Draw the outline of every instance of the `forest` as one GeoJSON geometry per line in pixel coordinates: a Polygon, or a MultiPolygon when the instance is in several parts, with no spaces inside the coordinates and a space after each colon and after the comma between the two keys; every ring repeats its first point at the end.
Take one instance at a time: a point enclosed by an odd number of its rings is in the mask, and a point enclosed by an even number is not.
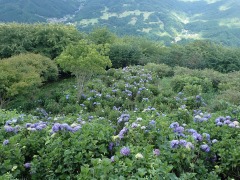
{"type": "Polygon", "coordinates": [[[105,27],[96,28],[88,33],[79,31],[75,26],[71,25],[38,23],[32,24],[4,23],[0,25],[0,158],[0,179],[169,179],[173,180],[202,179],[240,179],[240,133],[239,129],[240,107],[240,48],[225,46],[209,40],[198,40],[183,44],[173,44],[166,46],[161,42],[136,36],[118,36],[105,27]]]}

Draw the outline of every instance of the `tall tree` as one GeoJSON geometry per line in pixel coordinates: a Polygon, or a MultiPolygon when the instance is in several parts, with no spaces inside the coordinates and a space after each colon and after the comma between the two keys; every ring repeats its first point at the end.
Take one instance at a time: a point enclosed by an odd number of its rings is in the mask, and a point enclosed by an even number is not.
{"type": "Polygon", "coordinates": [[[108,53],[109,49],[107,45],[108,44],[102,45],[98,45],[87,42],[89,41],[84,40],[80,40],[77,44],[72,44],[68,46],[56,60],[57,62],[63,70],[63,71],[67,72],[71,72],[75,77],[76,75],[77,84],[77,88],[78,92],[77,96],[77,100],[79,100],[83,92],[84,85],[86,81],[87,81],[95,74],[97,74],[104,73],[106,68],[111,66],[111,62],[109,58],[106,54],[108,53]]]}
{"type": "Polygon", "coordinates": [[[19,54],[21,55],[14,56],[10,58],[4,59],[0,61],[0,109],[9,101],[15,96],[19,94],[27,94],[31,92],[30,90],[34,89],[41,85],[45,81],[57,79],[58,71],[56,64],[50,59],[44,56],[35,54],[19,54]]]}

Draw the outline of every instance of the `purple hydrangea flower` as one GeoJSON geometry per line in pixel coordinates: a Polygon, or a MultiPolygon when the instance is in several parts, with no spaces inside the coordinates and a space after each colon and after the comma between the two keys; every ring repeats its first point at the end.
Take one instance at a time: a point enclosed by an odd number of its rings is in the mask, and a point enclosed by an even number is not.
{"type": "Polygon", "coordinates": [[[108,147],[110,151],[112,151],[114,146],[114,143],[112,142],[110,142],[108,147]]]}
{"type": "Polygon", "coordinates": [[[111,162],[115,162],[115,157],[113,156],[109,159],[111,159],[111,162]]]}
{"type": "Polygon", "coordinates": [[[171,122],[170,128],[174,128],[179,127],[179,123],[177,122],[173,122],[172,124],[171,122]]]}
{"type": "Polygon", "coordinates": [[[224,124],[221,122],[217,122],[216,125],[218,126],[222,126],[224,124]]]}
{"type": "Polygon", "coordinates": [[[72,129],[66,129],[72,132],[75,132],[79,130],[80,128],[81,130],[81,126],[79,125],[77,126],[76,126],[72,128],[70,127],[72,129]]]}
{"type": "Polygon", "coordinates": [[[192,133],[197,133],[197,131],[193,129],[188,129],[188,132],[194,134],[192,133]]]}
{"type": "Polygon", "coordinates": [[[201,150],[203,150],[205,152],[210,152],[210,147],[206,144],[200,146],[201,150]]]}
{"type": "Polygon", "coordinates": [[[172,140],[170,143],[170,147],[173,148],[177,148],[179,145],[179,141],[177,140],[172,140]]]}
{"type": "Polygon", "coordinates": [[[9,140],[4,140],[3,143],[4,146],[8,144],[9,144],[9,140]]]}
{"type": "Polygon", "coordinates": [[[212,142],[213,144],[219,141],[215,139],[213,139],[212,142]]]}
{"type": "Polygon", "coordinates": [[[203,133],[203,137],[205,137],[207,141],[210,141],[210,135],[207,133],[203,133]]]}
{"type": "Polygon", "coordinates": [[[233,123],[228,124],[229,127],[235,128],[235,124],[233,123]]]}
{"type": "Polygon", "coordinates": [[[130,154],[130,149],[127,147],[123,147],[120,151],[121,154],[125,156],[131,155],[130,154]]]}
{"type": "Polygon", "coordinates": [[[31,123],[26,123],[25,127],[28,128],[31,126],[31,123]]]}
{"type": "Polygon", "coordinates": [[[31,163],[25,163],[24,166],[25,168],[29,169],[31,167],[31,163]]]}
{"type": "Polygon", "coordinates": [[[15,132],[15,128],[8,125],[5,125],[4,128],[6,131],[7,132],[15,132]]]}
{"type": "Polygon", "coordinates": [[[187,142],[186,140],[181,140],[183,139],[179,140],[179,144],[183,146],[186,146],[187,142]]]}
{"type": "Polygon", "coordinates": [[[119,133],[119,137],[121,140],[124,136],[124,133],[125,135],[128,131],[128,128],[124,127],[119,133]]]}
{"type": "Polygon", "coordinates": [[[153,153],[155,156],[159,156],[160,154],[160,150],[159,149],[155,149],[154,148],[153,153]]]}
{"type": "Polygon", "coordinates": [[[226,120],[225,119],[224,124],[230,124],[233,123],[229,120],[226,120]]]}
{"type": "Polygon", "coordinates": [[[185,146],[186,148],[190,149],[194,149],[194,146],[191,142],[187,142],[185,146]]]}
{"type": "Polygon", "coordinates": [[[201,135],[197,133],[193,133],[192,135],[195,140],[198,141],[202,141],[202,136],[201,135]]]}
{"type": "Polygon", "coordinates": [[[180,126],[178,128],[177,126],[174,130],[174,132],[178,133],[182,133],[184,131],[184,127],[180,126]]]}
{"type": "Polygon", "coordinates": [[[156,121],[154,120],[152,120],[148,123],[151,125],[155,125],[156,123],[156,121]]]}
{"type": "Polygon", "coordinates": [[[52,128],[53,133],[54,132],[57,132],[61,130],[61,128],[62,128],[60,123],[55,123],[52,128]]]}
{"type": "Polygon", "coordinates": [[[132,123],[131,127],[134,128],[138,127],[138,124],[134,122],[135,123],[132,123]]]}

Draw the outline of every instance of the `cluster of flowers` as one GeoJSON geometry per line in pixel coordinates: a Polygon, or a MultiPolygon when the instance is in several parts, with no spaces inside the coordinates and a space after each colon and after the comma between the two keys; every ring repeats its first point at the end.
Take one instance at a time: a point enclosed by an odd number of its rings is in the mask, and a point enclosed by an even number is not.
{"type": "Polygon", "coordinates": [[[79,130],[80,128],[81,130],[81,125],[77,124],[75,124],[75,123],[71,125],[71,126],[66,123],[61,124],[59,123],[54,123],[54,125],[52,127],[52,132],[55,133],[59,131],[61,131],[65,130],[71,132],[75,132],[79,130]]]}
{"type": "Polygon", "coordinates": [[[174,130],[172,131],[177,134],[179,136],[185,137],[185,134],[183,134],[184,130],[184,127],[179,125],[179,123],[178,122],[174,122],[168,127],[174,130]]]}
{"type": "Polygon", "coordinates": [[[128,114],[121,114],[121,115],[118,119],[118,123],[127,122],[129,121],[130,117],[130,115],[128,114]]]}
{"type": "Polygon", "coordinates": [[[29,130],[32,131],[41,130],[45,128],[46,128],[48,123],[47,122],[43,122],[41,121],[39,122],[31,124],[33,123],[26,123],[25,127],[29,130]]]}
{"type": "MultiPolygon", "coordinates": [[[[129,156],[131,153],[131,151],[129,147],[125,147],[125,146],[121,148],[120,153],[121,155],[125,156],[129,156]]],[[[158,149],[153,149],[153,155],[155,156],[159,156],[160,154],[160,150],[158,149]]],[[[141,154],[143,153],[137,153],[135,156],[136,159],[142,159],[145,157],[141,154]]],[[[112,156],[111,158],[111,162],[114,162],[115,160],[115,156],[112,156]]]]}
{"type": "Polygon", "coordinates": [[[12,132],[17,133],[19,131],[20,127],[21,126],[16,125],[18,126],[13,127],[9,125],[6,124],[4,127],[5,131],[8,132],[12,132]]]}
{"type": "Polygon", "coordinates": [[[179,148],[177,147],[182,146],[188,149],[194,149],[194,145],[190,142],[186,142],[188,141],[182,139],[178,140],[172,140],[170,143],[170,147],[173,148],[179,148]]]}
{"type": "Polygon", "coordinates": [[[148,111],[156,111],[156,108],[149,106],[147,108],[143,110],[143,112],[148,111]]]}
{"type": "Polygon", "coordinates": [[[239,122],[235,120],[236,121],[231,121],[232,118],[229,116],[223,117],[221,116],[215,119],[215,121],[216,125],[219,126],[228,125],[229,127],[236,128],[240,128],[239,123],[239,122]]]}
{"type": "MultiPolygon", "coordinates": [[[[209,144],[215,143],[218,141],[215,139],[211,141],[210,136],[208,133],[203,133],[202,135],[197,132],[197,131],[193,129],[189,129],[185,130],[183,126],[180,126],[178,122],[173,122],[170,126],[171,130],[172,128],[174,133],[175,132],[178,136],[187,137],[189,137],[182,133],[185,132],[186,132],[190,133],[191,137],[197,142],[202,142],[204,138],[209,144]]],[[[194,145],[190,142],[185,141],[187,140],[181,139],[179,140],[172,140],[170,143],[170,147],[173,148],[177,148],[181,146],[190,149],[194,149],[194,145]]],[[[210,150],[210,146],[207,144],[202,144],[204,145],[200,145],[200,149],[204,151],[205,152],[209,152],[210,150]]]]}
{"type": "Polygon", "coordinates": [[[208,113],[204,114],[200,111],[196,111],[195,109],[194,114],[194,122],[203,122],[207,121],[211,118],[211,114],[206,114],[208,113]]]}

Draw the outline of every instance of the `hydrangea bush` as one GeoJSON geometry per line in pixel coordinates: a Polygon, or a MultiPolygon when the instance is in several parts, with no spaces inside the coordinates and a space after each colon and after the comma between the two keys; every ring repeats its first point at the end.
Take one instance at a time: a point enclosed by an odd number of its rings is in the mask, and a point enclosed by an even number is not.
{"type": "Polygon", "coordinates": [[[208,79],[184,77],[183,81],[179,77],[172,81],[159,75],[160,69],[155,70],[152,64],[151,68],[140,66],[128,67],[121,69],[111,69],[104,75],[89,82],[78,104],[75,103],[76,91],[73,84],[68,84],[67,88],[55,93],[53,98],[58,99],[59,106],[49,108],[43,104],[48,100],[43,98],[39,103],[39,108],[30,114],[25,114],[14,111],[0,110],[0,164],[1,178],[9,177],[21,179],[214,179],[239,179],[240,173],[239,107],[235,105],[229,105],[225,111],[211,111],[204,97],[212,88],[208,79]],[[191,93],[184,86],[185,81],[189,85],[202,86],[202,90],[191,93]],[[180,83],[182,87],[177,87],[174,81],[180,83]],[[60,112],[53,108],[63,107],[60,112]],[[181,92],[174,92],[177,90],[184,90],[181,92]],[[58,113],[51,112],[50,109],[58,113]]]}

